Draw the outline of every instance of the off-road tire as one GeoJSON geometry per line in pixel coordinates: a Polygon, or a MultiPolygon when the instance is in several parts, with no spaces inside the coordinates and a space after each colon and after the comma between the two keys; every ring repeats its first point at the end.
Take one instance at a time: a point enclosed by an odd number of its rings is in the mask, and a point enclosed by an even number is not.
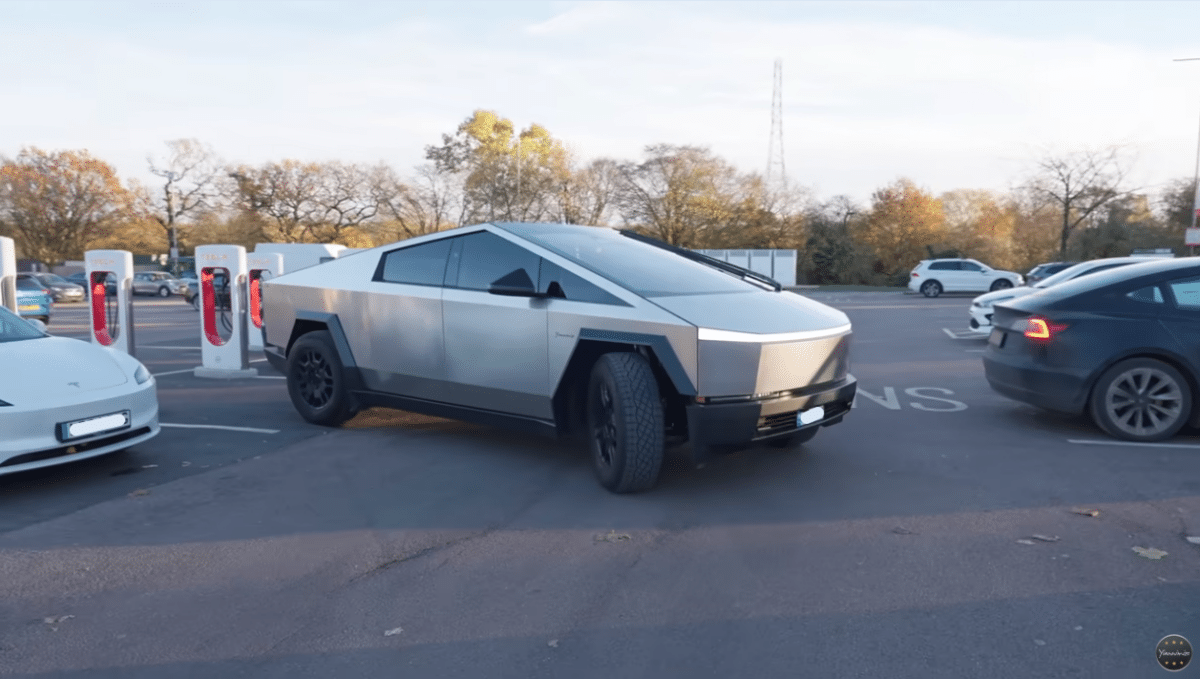
{"type": "Polygon", "coordinates": [[[1014,284],[1010,280],[1001,278],[994,281],[990,287],[990,291],[994,292],[995,291],[1012,288],[1014,284]]]}
{"type": "Polygon", "coordinates": [[[1089,400],[1089,411],[1094,422],[1106,433],[1118,439],[1139,442],[1163,441],[1176,435],[1191,417],[1193,397],[1190,385],[1180,372],[1166,363],[1152,358],[1135,358],[1123,361],[1107,369],[1096,382],[1089,400]],[[1137,403],[1138,391],[1149,388],[1147,393],[1160,398],[1147,398],[1143,405],[1137,403]],[[1151,412],[1163,418],[1157,422],[1152,421],[1149,414],[1138,414],[1138,409],[1143,413],[1151,412]]]}
{"type": "Polygon", "coordinates": [[[790,449],[799,446],[812,440],[820,427],[816,426],[800,430],[786,436],[770,439],[766,442],[769,447],[781,449],[790,449]]]}
{"type": "Polygon", "coordinates": [[[664,413],[656,381],[648,361],[637,353],[618,352],[602,355],[593,366],[587,392],[586,415],[588,443],[596,476],[601,485],[613,493],[634,493],[652,488],[658,480],[665,453],[664,413]]]}
{"type": "Polygon", "coordinates": [[[927,281],[920,286],[920,290],[923,295],[928,298],[936,298],[942,293],[943,289],[940,283],[930,280],[932,281],[927,281]]]}
{"type": "Polygon", "coordinates": [[[324,426],[336,427],[353,417],[355,409],[352,395],[348,392],[346,375],[329,332],[322,330],[307,333],[298,338],[288,353],[286,374],[288,393],[297,412],[308,422],[324,426]]]}

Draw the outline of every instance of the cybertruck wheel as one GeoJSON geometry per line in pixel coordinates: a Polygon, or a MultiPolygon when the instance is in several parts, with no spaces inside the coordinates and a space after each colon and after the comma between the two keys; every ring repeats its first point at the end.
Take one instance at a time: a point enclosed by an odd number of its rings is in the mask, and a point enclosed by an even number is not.
{"type": "Polygon", "coordinates": [[[990,291],[995,291],[1012,288],[1013,284],[1011,280],[1005,279],[996,279],[990,287],[990,291]]]}
{"type": "Polygon", "coordinates": [[[943,290],[941,285],[935,281],[928,281],[921,285],[920,289],[923,295],[929,298],[935,298],[939,296],[943,290]]]}
{"type": "Polygon", "coordinates": [[[1179,432],[1189,419],[1192,407],[1192,394],[1188,382],[1175,368],[1163,362],[1148,358],[1135,358],[1118,363],[1101,375],[1092,392],[1089,409],[1095,423],[1108,434],[1119,439],[1138,442],[1151,442],[1169,439],[1179,432]]]}
{"type": "Polygon", "coordinates": [[[665,452],[664,416],[660,396],[652,370],[646,359],[635,353],[618,352],[602,355],[593,367],[587,393],[587,428],[594,469],[600,484],[611,492],[621,494],[647,490],[654,486],[659,476],[665,452]]]}
{"type": "Polygon", "coordinates": [[[305,334],[296,341],[288,355],[286,376],[289,395],[295,408],[304,419],[314,424],[333,427],[338,426],[354,415],[353,399],[347,388],[345,372],[337,354],[331,335],[326,331],[313,331],[305,334]]]}
{"type": "Polygon", "coordinates": [[[773,448],[782,449],[790,449],[801,445],[813,439],[818,431],[819,427],[814,426],[796,432],[787,436],[771,439],[767,441],[767,445],[773,448]]]}

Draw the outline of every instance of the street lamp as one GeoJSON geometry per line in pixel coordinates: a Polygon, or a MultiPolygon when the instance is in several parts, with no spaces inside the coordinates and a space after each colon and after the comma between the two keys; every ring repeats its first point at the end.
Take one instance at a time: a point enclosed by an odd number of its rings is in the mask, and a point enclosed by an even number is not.
{"type": "MultiPolygon", "coordinates": [[[[1194,178],[1194,185],[1193,208],[1191,216],[1191,228],[1195,229],[1197,225],[1197,217],[1200,210],[1200,134],[1198,134],[1198,140],[1196,162],[1194,178]]],[[[1189,61],[1200,61],[1200,58],[1185,58],[1181,59],[1175,59],[1176,62],[1189,61]]],[[[1189,255],[1195,255],[1195,246],[1191,244],[1189,255]]]]}

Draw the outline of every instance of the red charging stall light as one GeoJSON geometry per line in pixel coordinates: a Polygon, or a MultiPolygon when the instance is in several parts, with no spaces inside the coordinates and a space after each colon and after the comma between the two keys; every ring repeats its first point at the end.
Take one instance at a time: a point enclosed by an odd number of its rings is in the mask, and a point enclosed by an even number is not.
{"type": "Polygon", "coordinates": [[[200,275],[200,279],[202,298],[202,316],[204,333],[208,341],[215,346],[222,346],[224,342],[217,331],[216,323],[214,279],[213,268],[203,268],[200,275]]]}
{"type": "Polygon", "coordinates": [[[115,341],[109,332],[107,324],[106,299],[106,280],[109,272],[92,272],[90,281],[91,289],[91,309],[93,332],[95,338],[101,345],[108,346],[112,345],[115,341]]]}
{"type": "Polygon", "coordinates": [[[262,270],[254,270],[249,273],[249,301],[251,318],[253,325],[257,328],[263,328],[261,301],[261,282],[262,270]]]}

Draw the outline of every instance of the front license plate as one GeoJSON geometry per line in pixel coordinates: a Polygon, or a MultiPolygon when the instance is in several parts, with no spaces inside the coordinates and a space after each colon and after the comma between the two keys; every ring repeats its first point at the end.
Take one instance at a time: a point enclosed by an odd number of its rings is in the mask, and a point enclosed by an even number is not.
{"type": "Polygon", "coordinates": [[[1003,348],[1007,334],[1002,329],[998,328],[994,328],[988,339],[989,344],[998,348],[1003,348]]]}
{"type": "Polygon", "coordinates": [[[39,305],[19,305],[19,311],[36,311],[40,308],[39,305]]]}
{"type": "Polygon", "coordinates": [[[824,410],[823,405],[797,412],[797,427],[803,426],[820,420],[824,418],[824,410]]]}
{"type": "Polygon", "coordinates": [[[119,430],[130,425],[130,411],[119,412],[72,422],[60,424],[60,438],[64,441],[110,431],[119,430]]]}

